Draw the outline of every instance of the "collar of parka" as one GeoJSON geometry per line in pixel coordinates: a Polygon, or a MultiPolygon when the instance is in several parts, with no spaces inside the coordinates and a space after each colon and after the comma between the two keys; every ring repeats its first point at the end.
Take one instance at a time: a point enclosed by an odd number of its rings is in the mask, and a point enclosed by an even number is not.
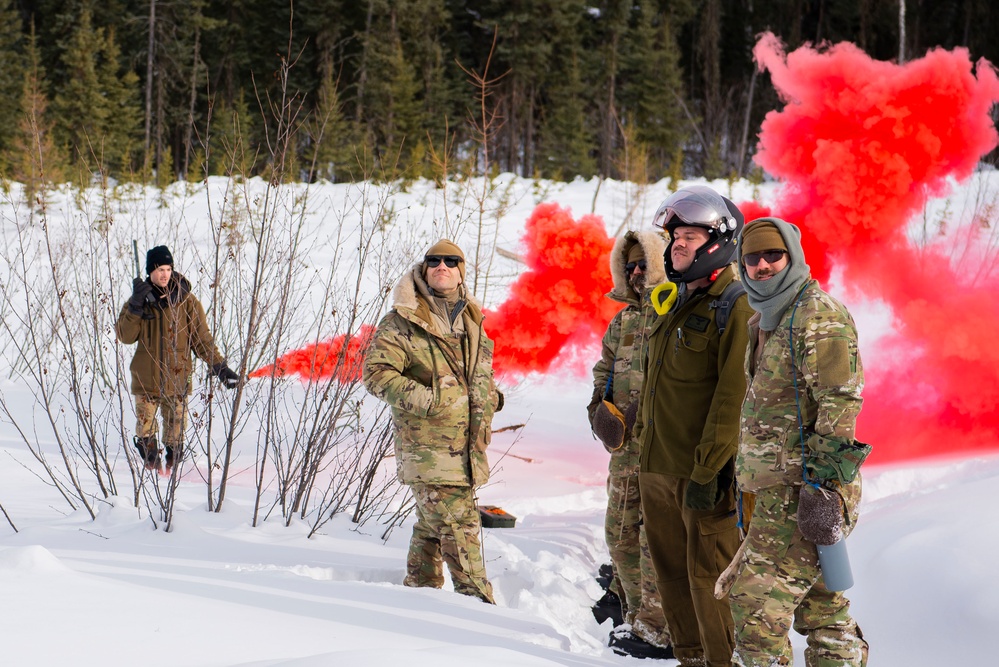
{"type": "MultiPolygon", "coordinates": [[[[416,263],[410,271],[403,276],[393,291],[393,309],[430,332],[438,333],[432,319],[429,301],[430,288],[422,278],[422,263],[416,263]]],[[[466,291],[464,284],[460,284],[458,289],[462,291],[462,297],[468,302],[462,314],[471,320],[477,328],[482,325],[483,315],[480,303],[466,291]]]]}
{"type": "Polygon", "coordinates": [[[644,252],[647,265],[646,276],[646,292],[666,281],[665,263],[663,259],[667,243],[665,238],[660,233],[651,231],[628,231],[616,241],[610,256],[610,269],[613,281],[613,289],[605,295],[612,300],[631,305],[639,305],[639,300],[628,281],[628,276],[625,269],[626,259],[634,245],[641,244],[644,252]]]}

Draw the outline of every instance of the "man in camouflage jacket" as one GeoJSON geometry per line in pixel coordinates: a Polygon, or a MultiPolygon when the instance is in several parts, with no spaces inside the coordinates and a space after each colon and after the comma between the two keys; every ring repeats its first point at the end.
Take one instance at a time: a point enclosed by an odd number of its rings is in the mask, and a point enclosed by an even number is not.
{"type": "Polygon", "coordinates": [[[211,366],[213,373],[230,389],[238,384],[238,375],[228,367],[224,358],[215,345],[207,324],[205,312],[200,302],[191,292],[191,284],[182,274],[174,271],[172,254],[166,246],[157,246],[147,252],[146,265],[147,279],[134,278],[133,293],[121,310],[116,325],[118,341],[128,345],[138,343],[130,365],[131,377],[131,393],[135,396],[137,421],[135,443],[146,468],[157,471],[160,467],[160,453],[157,439],[156,416],[159,411],[163,424],[163,442],[166,448],[166,466],[168,471],[181,460],[183,453],[183,438],[186,422],[186,401],[191,391],[192,353],[211,366]]]}
{"type": "Polygon", "coordinates": [[[826,528],[845,537],[856,523],[861,491],[859,467],[870,448],[853,439],[864,381],[855,323],[844,306],[821,289],[811,276],[803,254],[798,227],[776,218],[761,218],[748,224],[740,241],[740,269],[752,307],[758,311],[750,320],[750,341],[746,362],[748,389],[742,412],[737,478],[741,490],[756,495],[751,524],[729,598],[737,628],[734,665],[753,667],[791,664],[790,627],[807,636],[806,663],[811,667],[865,666],[868,646],[849,611],[849,603],[842,593],[825,588],[815,546],[801,532],[814,532],[815,522],[826,523],[826,528]],[[804,501],[804,489],[832,499],[834,511],[819,517],[804,501]]]}
{"type": "Polygon", "coordinates": [[[434,245],[395,288],[393,308],[379,324],[365,359],[362,379],[369,392],[390,405],[395,429],[395,453],[399,480],[410,487],[416,501],[416,516],[407,561],[406,586],[440,588],[443,584],[443,562],[448,565],[455,591],[494,603],[491,584],[487,581],[480,539],[481,522],[474,491],[488,480],[489,472],[486,450],[490,440],[492,416],[503,404],[493,379],[493,343],[484,332],[482,308],[467,294],[464,284],[465,271],[464,254],[458,246],[445,239],[434,245]]]}
{"type": "Polygon", "coordinates": [[[632,626],[629,637],[624,631],[612,635],[612,644],[625,653],[634,654],[638,649],[644,654],[656,655],[654,648],[667,649],[670,643],[642,521],[639,482],[639,445],[631,430],[640,397],[648,331],[657,316],[649,298],[652,288],[665,281],[665,269],[661,259],[665,249],[665,239],[658,232],[628,232],[617,240],[609,258],[614,288],[605,296],[626,305],[611,321],[603,337],[601,358],[593,367],[594,391],[588,410],[591,426],[610,452],[605,536],[612,560],[616,584],[623,593],[625,621],[632,626]],[[621,417],[609,413],[603,401],[605,397],[616,407],[621,417]],[[611,419],[609,427],[601,427],[602,419],[611,419]]]}

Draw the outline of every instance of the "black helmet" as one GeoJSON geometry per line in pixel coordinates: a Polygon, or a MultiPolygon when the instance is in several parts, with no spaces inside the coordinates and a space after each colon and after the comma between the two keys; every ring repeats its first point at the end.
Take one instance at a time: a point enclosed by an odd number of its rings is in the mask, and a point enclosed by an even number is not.
{"type": "Polygon", "coordinates": [[[653,220],[653,225],[668,232],[671,238],[664,255],[667,277],[674,282],[692,282],[710,275],[733,261],[736,251],[736,242],[744,224],[744,217],[733,202],[704,185],[693,185],[681,189],[666,198],[657,210],[653,220]],[[706,228],[709,232],[709,241],[696,251],[694,260],[688,269],[681,273],[673,268],[671,254],[673,231],[680,226],[694,226],[706,228]]]}

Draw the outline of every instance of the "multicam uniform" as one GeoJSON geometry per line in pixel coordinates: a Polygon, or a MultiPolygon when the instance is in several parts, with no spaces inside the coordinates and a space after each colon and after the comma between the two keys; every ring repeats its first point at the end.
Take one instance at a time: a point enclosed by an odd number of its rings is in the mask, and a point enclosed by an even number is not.
{"type": "MultiPolygon", "coordinates": [[[[640,448],[632,433],[626,433],[623,446],[610,455],[607,485],[608,501],[605,523],[605,535],[617,578],[621,585],[627,614],[626,621],[632,625],[632,632],[650,644],[666,647],[670,642],[641,516],[641,501],[638,477],[640,448]]],[[[649,298],[651,289],[666,279],[662,262],[647,261],[646,290],[641,302],[629,284],[624,261],[633,245],[641,243],[646,258],[661,258],[665,248],[665,240],[656,232],[629,232],[617,241],[611,255],[611,271],[615,287],[606,297],[627,304],[612,320],[603,338],[602,356],[593,368],[594,392],[588,410],[591,420],[598,404],[604,397],[610,376],[613,404],[624,414],[640,397],[649,328],[657,316],[649,298]]]]}
{"type": "Polygon", "coordinates": [[[136,433],[138,437],[152,437],[156,435],[155,413],[160,410],[163,421],[163,443],[169,448],[181,446],[185,427],[186,399],[191,390],[192,352],[210,366],[225,363],[225,359],[217,349],[208,327],[205,312],[199,300],[192,294],[190,282],[180,273],[174,271],[165,291],[153,285],[154,295],[169,294],[166,298],[158,298],[154,304],[145,304],[142,314],[131,313],[127,303],[122,309],[116,324],[117,338],[124,344],[138,343],[131,365],[131,393],[135,396],[137,420],[136,433]]]}
{"type": "MultiPolygon", "coordinates": [[[[793,658],[788,636],[792,621],[795,630],[809,637],[805,657],[809,667],[841,667],[867,664],[867,644],[849,612],[849,604],[842,593],[828,591],[823,584],[815,546],[804,539],[797,525],[798,498],[803,481],[803,461],[796,400],[800,407],[809,457],[836,454],[840,448],[854,442],[854,427],[862,402],[863,372],[858,350],[856,326],[846,308],[810,280],[795,304],[788,307],[774,332],[760,331],[758,313],[750,321],[750,346],[746,361],[748,390],[742,410],[742,428],[736,476],[741,490],[757,494],[741,570],[729,595],[738,634],[733,662],[742,667],[789,665],[793,658]],[[789,328],[793,313],[793,338],[789,328]]],[[[847,535],[855,524],[861,493],[860,476],[847,485],[836,485],[844,501],[847,535]]]]}
{"type": "Polygon", "coordinates": [[[502,396],[494,385],[492,365],[493,343],[484,332],[481,308],[471,300],[459,303],[452,322],[436,313],[419,264],[396,286],[394,308],[381,321],[365,358],[363,381],[369,392],[390,405],[395,429],[395,450],[398,478],[410,487],[415,497],[417,518],[410,545],[405,586],[443,586],[443,562],[447,562],[455,590],[493,603],[492,588],[486,577],[480,541],[481,524],[473,490],[488,481],[489,469],[486,453],[493,414],[502,406],[502,396]]]}

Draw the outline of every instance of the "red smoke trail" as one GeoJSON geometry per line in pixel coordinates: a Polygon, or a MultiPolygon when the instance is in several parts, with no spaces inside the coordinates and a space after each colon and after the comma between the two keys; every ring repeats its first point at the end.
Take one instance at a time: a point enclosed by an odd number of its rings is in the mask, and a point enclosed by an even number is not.
{"type": "Polygon", "coordinates": [[[834,265],[841,269],[848,291],[888,304],[894,317],[892,333],[879,341],[878,354],[866,364],[867,388],[857,436],[875,445],[872,460],[879,462],[999,448],[999,347],[992,341],[999,326],[999,300],[995,291],[973,279],[979,267],[953,262],[943,246],[914,247],[905,236],[908,224],[930,197],[948,193],[947,178],[966,179],[982,156],[996,146],[997,134],[989,111],[999,99],[999,81],[991,64],[980,60],[975,74],[966,49],[936,50],[903,66],[873,60],[851,44],[840,44],[823,51],[805,47],[786,55],[776,38],[766,34],[753,50],[759,65],[767,69],[787,105],[782,111],[769,113],[763,125],[757,163],[787,183],[776,214],[802,227],[806,255],[815,277],[825,281],[834,265]]]}
{"type": "Polygon", "coordinates": [[[532,371],[545,372],[556,366],[569,368],[580,375],[589,373],[595,359],[572,359],[571,350],[587,347],[602,337],[608,323],[622,306],[603,295],[613,287],[609,267],[609,255],[615,240],[607,235],[603,221],[597,216],[585,215],[576,222],[569,211],[551,203],[537,205],[526,224],[523,240],[528,269],[511,286],[509,297],[494,311],[488,312],[485,324],[488,335],[495,341],[494,366],[497,373],[521,375],[532,371]]]}
{"type": "Polygon", "coordinates": [[[266,377],[273,373],[281,377],[298,373],[305,380],[327,379],[333,377],[342,382],[360,381],[362,372],[364,353],[374,333],[374,328],[370,325],[362,325],[356,334],[349,338],[345,335],[336,336],[331,340],[309,345],[281,356],[274,365],[264,366],[250,373],[249,378],[266,377]]]}

